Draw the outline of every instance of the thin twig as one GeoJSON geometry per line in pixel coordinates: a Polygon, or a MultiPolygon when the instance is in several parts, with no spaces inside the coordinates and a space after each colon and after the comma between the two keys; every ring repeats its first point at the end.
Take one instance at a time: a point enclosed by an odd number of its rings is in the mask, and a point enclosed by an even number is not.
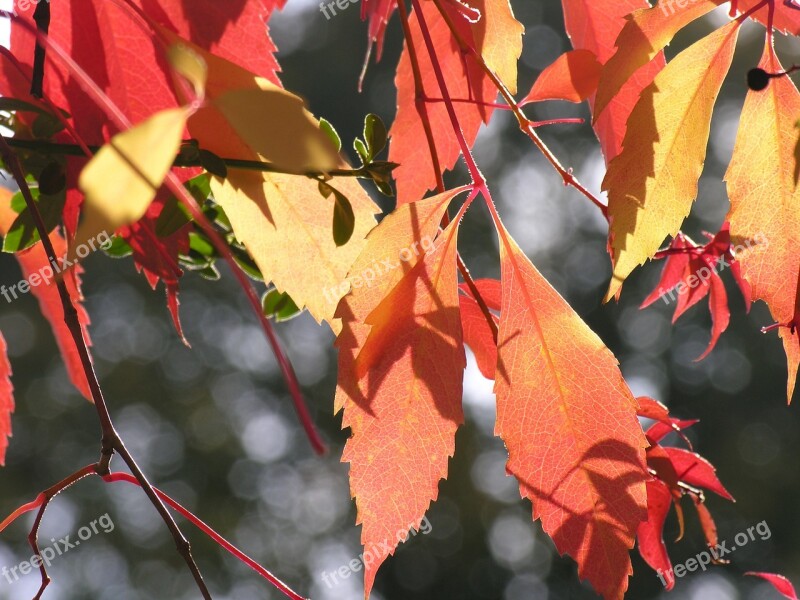
{"type": "MultiPolygon", "coordinates": [[[[116,450],[140,482],[143,489],[166,524],[174,539],[179,552],[184,559],[205,600],[211,600],[211,596],[196,563],[192,557],[190,545],[182,533],[164,504],[152,490],[152,486],[144,475],[136,462],[127,450],[114,427],[93,366],[86,342],[83,336],[77,313],[63,279],[59,278],[56,282],[63,308],[65,324],[70,332],[81,361],[82,367],[87,379],[92,398],[100,421],[102,433],[101,444],[101,457],[98,463],[99,473],[104,475],[108,472],[112,455],[116,450]]],[[[32,216],[50,264],[57,265],[57,256],[49,237],[49,233],[28,187],[23,170],[18,158],[4,137],[0,135],[0,154],[19,185],[27,207],[32,216]]]]}

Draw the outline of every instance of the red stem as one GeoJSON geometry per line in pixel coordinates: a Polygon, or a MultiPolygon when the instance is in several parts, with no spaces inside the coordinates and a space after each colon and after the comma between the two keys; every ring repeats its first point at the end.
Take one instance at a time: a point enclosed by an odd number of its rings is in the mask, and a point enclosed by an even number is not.
{"type": "MultiPolygon", "coordinates": [[[[228,541],[198,517],[169,496],[157,488],[154,488],[160,499],[179,513],[232,555],[245,564],[271,583],[285,595],[293,600],[304,600],[304,598],[292,590],[278,578],[228,541]]],[[[122,481],[139,486],[139,482],[129,474],[120,472],[113,472],[103,477],[105,482],[117,482],[122,481]]]]}

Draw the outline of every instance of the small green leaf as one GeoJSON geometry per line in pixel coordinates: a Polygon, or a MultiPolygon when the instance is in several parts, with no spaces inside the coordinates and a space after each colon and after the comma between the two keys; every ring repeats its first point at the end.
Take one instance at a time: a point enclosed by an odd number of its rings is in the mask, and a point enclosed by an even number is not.
{"type": "MultiPolygon", "coordinates": [[[[13,211],[19,214],[27,207],[25,199],[23,195],[19,190],[13,196],[10,205],[13,211]]],[[[34,199],[38,199],[39,191],[37,188],[31,188],[31,192],[34,199]]]]}
{"type": "Polygon", "coordinates": [[[301,312],[295,303],[288,294],[279,292],[276,288],[272,288],[265,293],[262,299],[262,305],[265,317],[272,318],[279,322],[285,321],[295,317],[301,312]]]}
{"type": "Polygon", "coordinates": [[[227,167],[224,161],[217,155],[205,149],[199,149],[199,156],[200,162],[204,169],[213,175],[222,178],[226,178],[228,173],[227,167]]]}
{"type": "Polygon", "coordinates": [[[229,246],[232,255],[239,266],[248,276],[257,281],[265,281],[258,267],[247,252],[242,248],[235,244],[229,246]]]}
{"type": "Polygon", "coordinates": [[[192,220],[188,211],[173,195],[165,203],[155,225],[155,233],[160,238],[165,238],[175,233],[192,220]]]}
{"type": "Polygon", "coordinates": [[[367,164],[371,161],[371,157],[369,152],[366,146],[362,140],[356,138],[354,141],[354,148],[359,155],[361,159],[363,164],[367,164]]]}
{"type": "Polygon", "coordinates": [[[334,240],[337,246],[342,246],[346,244],[352,236],[355,225],[355,216],[350,201],[338,191],[334,189],[335,201],[333,219],[333,234],[334,240]]]}
{"type": "Polygon", "coordinates": [[[207,258],[216,257],[217,253],[211,241],[206,238],[205,235],[195,231],[189,233],[190,249],[202,256],[207,258]]]}
{"type": "Polygon", "coordinates": [[[365,117],[364,136],[369,153],[370,158],[374,158],[378,154],[385,148],[388,139],[386,127],[380,117],[371,113],[365,117]]]}
{"type": "Polygon", "coordinates": [[[320,127],[323,132],[328,136],[333,143],[335,147],[337,152],[341,152],[342,144],[341,139],[338,133],[330,122],[324,118],[320,118],[320,127]]]}
{"type": "MultiPolygon", "coordinates": [[[[41,240],[32,214],[26,206],[19,214],[12,224],[3,242],[3,251],[11,254],[28,248],[41,240]]],[[[38,193],[31,190],[48,233],[55,229],[61,220],[65,199],[64,193],[51,196],[38,193]]]]}
{"type": "Polygon", "coordinates": [[[114,258],[124,258],[131,255],[133,251],[131,247],[122,237],[116,235],[111,238],[111,244],[107,247],[102,249],[108,256],[114,258]]]}
{"type": "Polygon", "coordinates": [[[31,130],[35,138],[47,140],[54,136],[65,128],[64,124],[56,117],[48,113],[41,114],[34,119],[31,130]]]}
{"type": "Polygon", "coordinates": [[[53,161],[48,164],[42,171],[39,176],[39,189],[42,195],[55,195],[65,190],[66,186],[66,175],[63,167],[60,163],[53,161]]]}
{"type": "Polygon", "coordinates": [[[202,277],[208,280],[215,281],[220,280],[220,274],[216,266],[212,263],[202,269],[197,271],[202,277]]]}

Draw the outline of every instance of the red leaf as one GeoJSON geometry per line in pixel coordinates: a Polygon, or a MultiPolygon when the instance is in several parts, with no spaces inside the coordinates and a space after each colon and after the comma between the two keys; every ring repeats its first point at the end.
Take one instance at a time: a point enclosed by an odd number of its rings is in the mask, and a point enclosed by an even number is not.
{"type": "MultiPolygon", "coordinates": [[[[484,314],[477,302],[470,296],[463,294],[459,294],[459,302],[464,342],[472,349],[480,372],[488,379],[494,379],[497,360],[497,347],[491,330],[484,314]]],[[[493,316],[494,320],[497,324],[497,319],[493,316]]]]}
{"type": "MultiPolygon", "coordinates": [[[[698,361],[703,359],[712,351],[720,336],[726,329],[730,321],[730,312],[724,284],[719,276],[716,272],[712,272],[710,280],[711,290],[709,304],[709,308],[712,320],[712,329],[710,341],[705,351],[695,360],[698,361]]],[[[713,269],[713,265],[706,261],[709,268],[713,269]]]]}
{"type": "Polygon", "coordinates": [[[788,579],[782,575],[762,572],[746,572],[745,575],[759,577],[769,582],[780,593],[785,597],[791,600],[798,600],[794,587],[788,579]]]}
{"type": "Polygon", "coordinates": [[[5,340],[0,332],[0,466],[5,466],[5,460],[9,439],[12,435],[11,420],[11,414],[13,413],[15,406],[13,394],[13,386],[10,377],[12,373],[11,365],[7,356],[7,348],[5,340]]]}
{"type": "MultiPolygon", "coordinates": [[[[494,279],[478,279],[473,282],[484,301],[489,309],[500,312],[502,303],[502,290],[501,281],[494,279]]],[[[460,283],[459,288],[466,293],[471,296],[471,291],[467,283],[460,283]]]]}
{"type": "Polygon", "coordinates": [[[680,480],[690,485],[707,489],[731,501],[735,500],[718,479],[715,468],[705,459],[697,454],[683,449],[670,447],[665,449],[669,455],[680,480]]]}
{"type": "Polygon", "coordinates": [[[639,407],[636,415],[658,421],[665,421],[669,420],[669,410],[665,405],[652,398],[643,396],[637,398],[637,400],[639,407]]]}
{"type": "Polygon", "coordinates": [[[183,342],[188,345],[183,333],[178,313],[179,299],[178,301],[179,279],[183,274],[178,261],[178,254],[188,254],[189,248],[188,224],[166,237],[159,237],[156,232],[156,223],[165,205],[163,197],[159,196],[153,201],[145,217],[131,226],[122,228],[119,233],[131,247],[137,269],[144,274],[152,289],[155,289],[159,281],[163,281],[167,297],[167,304],[175,327],[183,342]]]}
{"type": "MultiPolygon", "coordinates": [[[[390,131],[391,139],[389,160],[401,164],[393,173],[397,183],[397,199],[398,205],[418,200],[436,186],[437,176],[433,167],[422,120],[415,101],[416,93],[407,42],[400,57],[395,80],[397,91],[397,114],[390,131]]],[[[461,52],[446,23],[433,2],[422,2],[421,5],[450,95],[455,100],[472,100],[485,103],[492,103],[498,94],[495,87],[485,75],[474,58],[461,52]]],[[[440,101],[430,101],[420,105],[432,127],[432,133],[442,172],[453,168],[460,154],[460,148],[451,126],[444,103],[440,101]]],[[[413,44],[419,64],[424,94],[430,99],[441,100],[441,94],[429,56],[417,22],[417,16],[412,14],[410,20],[413,44]]],[[[493,108],[478,104],[460,101],[453,105],[466,142],[472,146],[482,123],[488,122],[493,108]]],[[[454,22],[464,40],[474,40],[470,24],[448,7],[454,22]]],[[[483,2],[475,2],[475,7],[482,10],[483,2]]]]}
{"type": "MultiPolygon", "coordinates": [[[[151,34],[141,26],[130,10],[116,4],[97,0],[65,0],[51,3],[52,16],[49,36],[63,48],[111,98],[135,124],[158,110],[177,105],[166,70],[164,53],[154,45],[151,34]]],[[[277,83],[277,64],[274,57],[275,48],[270,39],[265,24],[275,3],[268,7],[259,0],[230,0],[223,4],[215,0],[194,0],[190,4],[180,0],[135,0],[137,4],[157,21],[200,46],[255,72],[277,83]]],[[[67,109],[79,134],[89,143],[100,143],[110,136],[97,125],[107,121],[102,110],[96,107],[58,60],[49,60],[47,64],[44,82],[46,96],[58,106],[67,109]]],[[[34,40],[30,33],[12,21],[11,32],[11,50],[28,69],[33,56],[34,40]]],[[[12,73],[12,68],[4,62],[4,87],[10,87],[18,77],[12,73]]],[[[21,17],[32,23],[33,10],[21,13],[21,17]]]]}
{"type": "MultiPolygon", "coordinates": [[[[716,524],[710,512],[706,506],[695,494],[690,497],[692,497],[703,532],[708,546],[713,548],[719,543],[716,524]]],[[[719,561],[723,559],[715,559],[719,561]]]]}
{"type": "Polygon", "coordinates": [[[646,482],[647,496],[647,520],[639,525],[637,532],[637,541],[638,549],[642,557],[662,578],[662,582],[667,590],[671,590],[674,586],[674,579],[671,562],[663,538],[663,528],[672,503],[672,496],[668,487],[660,481],[655,479],[646,482]]]}
{"type": "Polygon", "coordinates": [[[666,422],[658,422],[654,424],[645,432],[648,439],[657,442],[661,440],[670,433],[675,432],[680,432],[680,430],[685,429],[699,422],[697,419],[685,420],[671,418],[666,422]]]}
{"type": "Polygon", "coordinates": [[[576,103],[581,102],[596,92],[602,67],[593,52],[588,50],[573,50],[563,54],[541,72],[534,83],[530,93],[518,104],[522,105],[532,102],[548,100],[563,100],[576,103]]]}
{"type": "MultiPolygon", "coordinates": [[[[602,65],[614,54],[617,36],[626,22],[625,17],[636,9],[650,6],[645,0],[562,0],[566,28],[574,49],[584,49],[593,52],[602,65]]],[[[663,53],[659,53],[657,57],[640,69],[632,76],[599,117],[593,127],[600,141],[607,164],[620,152],[628,118],[643,90],[663,67],[665,63],[663,53]]],[[[590,103],[593,107],[593,98],[590,103]]]]}
{"type": "MultiPolygon", "coordinates": [[[[42,314],[49,321],[66,366],[68,375],[72,383],[88,400],[93,401],[80,357],[72,336],[64,321],[64,312],[57,286],[51,280],[34,287],[30,286],[31,292],[38,300],[42,314]]],[[[88,348],[91,344],[88,332],[89,316],[82,304],[83,297],[80,290],[80,275],[84,269],[79,265],[74,265],[63,277],[74,307],[77,311],[83,337],[88,348]]],[[[29,280],[32,275],[45,273],[51,268],[42,244],[38,243],[32,247],[15,255],[20,265],[24,277],[29,280]]],[[[67,244],[60,234],[54,232],[50,235],[57,257],[65,257],[67,252],[67,244]]]]}

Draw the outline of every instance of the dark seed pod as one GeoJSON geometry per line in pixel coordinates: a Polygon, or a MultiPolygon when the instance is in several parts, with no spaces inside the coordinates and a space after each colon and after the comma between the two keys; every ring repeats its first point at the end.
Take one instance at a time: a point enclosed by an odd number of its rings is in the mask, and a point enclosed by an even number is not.
{"type": "Polygon", "coordinates": [[[766,88],[769,82],[770,76],[767,72],[760,68],[753,68],[748,71],[747,76],[747,84],[750,89],[756,91],[760,91],[766,88]]]}

